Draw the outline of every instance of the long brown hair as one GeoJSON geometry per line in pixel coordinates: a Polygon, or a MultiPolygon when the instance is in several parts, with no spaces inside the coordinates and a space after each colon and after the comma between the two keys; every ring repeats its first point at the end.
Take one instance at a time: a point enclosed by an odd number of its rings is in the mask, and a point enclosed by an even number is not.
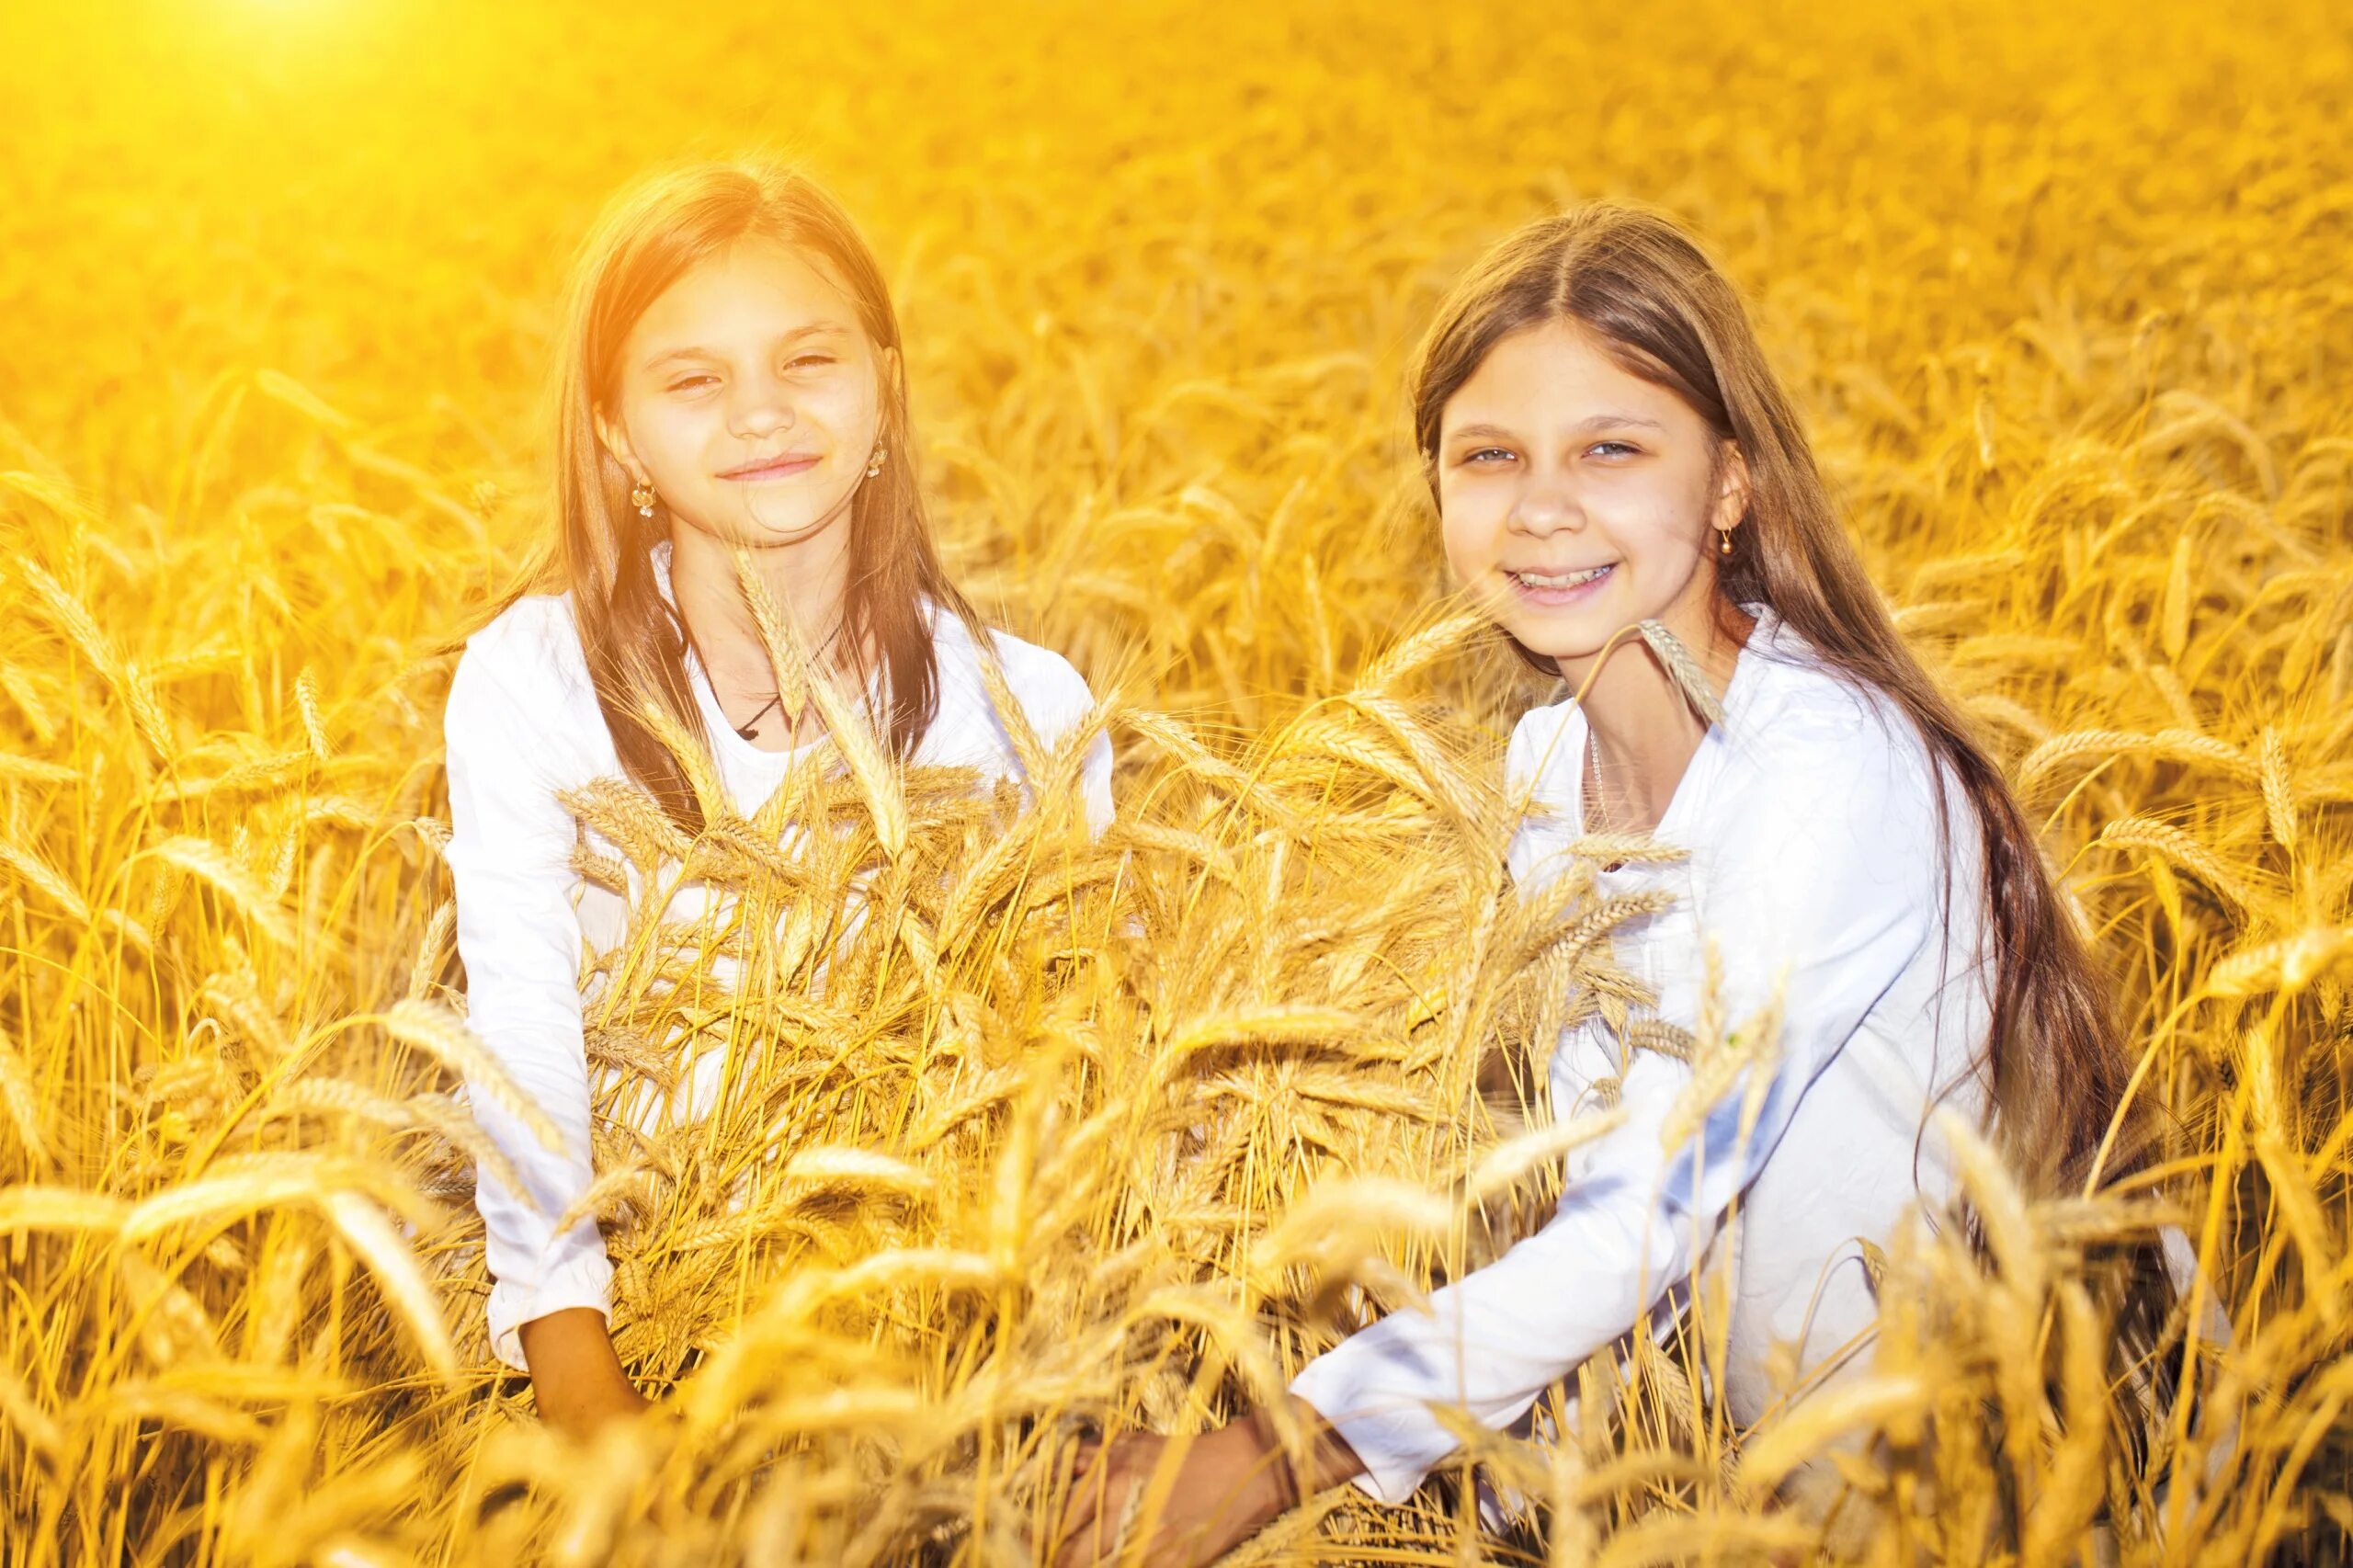
{"type": "MultiPolygon", "coordinates": [[[[1940,775],[1958,780],[1981,835],[1993,975],[1988,1059],[1996,1132],[2023,1172],[2046,1192],[2080,1185],[2089,1175],[2126,1086],[2129,1073],[2112,1028],[2109,989],[2056,892],[2030,830],[1996,765],[1902,641],[1837,517],[1793,406],[1768,366],[1736,292],[1689,236],[1667,219],[1628,207],[1598,203],[1527,226],[1491,250],[1451,291],[1422,347],[1413,381],[1415,438],[1435,493],[1442,411],[1505,335],[1540,324],[1571,320],[1593,334],[1626,371],[1674,392],[1705,420],[1720,442],[1736,443],[1750,479],[1738,552],[1720,566],[1719,588],[1735,603],[1766,603],[1844,676],[1887,696],[1916,726],[1940,775]]],[[[2110,1176],[2136,1163],[2136,1143],[2122,1140],[2104,1170],[2110,1176]]],[[[1938,810],[1950,846],[1942,789],[1938,810]]]]}
{"type": "MultiPolygon", "coordinates": [[[[556,533],[540,575],[571,593],[574,617],[600,708],[623,767],[686,832],[700,832],[703,815],[678,761],[641,713],[653,703],[699,745],[710,741],[688,680],[685,631],[656,582],[652,551],[670,535],[666,507],[644,518],[628,503],[631,478],[597,436],[597,415],[611,410],[626,337],[653,301],[694,267],[749,237],[781,242],[826,265],[847,290],[862,329],[877,351],[901,349],[900,329],[881,268],[850,218],[820,186],[798,171],[746,162],[701,164],[658,175],[620,194],[596,225],[576,260],[553,380],[556,533]]],[[[945,575],[916,480],[903,356],[894,353],[880,391],[879,438],[890,457],[879,474],[862,479],[852,499],[849,569],[841,642],[858,655],[876,649],[890,747],[902,760],[911,757],[938,710],[938,668],[926,602],[977,627],[972,608],[945,575]]]]}

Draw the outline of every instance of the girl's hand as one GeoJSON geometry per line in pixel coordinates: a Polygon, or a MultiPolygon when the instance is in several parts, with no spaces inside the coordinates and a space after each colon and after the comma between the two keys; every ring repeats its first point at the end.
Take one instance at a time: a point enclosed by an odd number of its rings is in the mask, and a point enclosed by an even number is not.
{"type": "Polygon", "coordinates": [[[1288,1497],[1276,1472],[1281,1456],[1263,1451],[1249,1423],[1239,1423],[1202,1436],[1173,1438],[1149,1434],[1123,1435],[1092,1458],[1074,1484],[1072,1499],[1056,1533],[1058,1568],[1120,1561],[1157,1568],[1186,1568],[1215,1561],[1280,1512],[1288,1497]]]}
{"type": "Polygon", "coordinates": [[[1303,1403],[1294,1409],[1317,1435],[1307,1476],[1296,1477],[1265,1412],[1256,1412],[1217,1431],[1197,1437],[1167,1437],[1131,1433],[1081,1458],[1069,1502],[1052,1537],[1055,1568],[1074,1568],[1113,1561],[1152,1568],[1191,1568],[1218,1560],[1308,1494],[1345,1480],[1360,1470],[1352,1451],[1303,1403]]]}
{"type": "Polygon", "coordinates": [[[618,1358],[603,1314],[589,1307],[560,1311],[521,1325],[519,1332],[540,1415],[548,1425],[576,1439],[585,1439],[611,1421],[631,1418],[649,1408],[649,1403],[633,1386],[618,1358]]]}

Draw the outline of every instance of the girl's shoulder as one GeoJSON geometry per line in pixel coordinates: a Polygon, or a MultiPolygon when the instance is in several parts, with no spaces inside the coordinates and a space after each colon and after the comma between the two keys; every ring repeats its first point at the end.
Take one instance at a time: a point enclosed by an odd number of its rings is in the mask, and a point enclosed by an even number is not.
{"type": "MultiPolygon", "coordinates": [[[[995,628],[985,628],[989,647],[1010,691],[1021,703],[1032,724],[1041,730],[1058,730],[1075,721],[1094,706],[1091,687],[1075,667],[1062,654],[995,628]]],[[[972,628],[951,610],[933,607],[934,646],[940,671],[943,700],[951,693],[987,704],[986,682],[982,668],[982,647],[972,628]]]]}
{"type": "Polygon", "coordinates": [[[1778,627],[1755,653],[1751,687],[1726,716],[1722,771],[1710,797],[1722,822],[1717,854],[1726,864],[1753,863],[1776,876],[1799,860],[1825,884],[1846,887],[1851,896],[1913,897],[1936,881],[1948,863],[1973,868],[1973,835],[1958,830],[1973,813],[1958,778],[1941,764],[1910,713],[1888,693],[1837,668],[1785,627],[1778,627]]]}
{"type": "Polygon", "coordinates": [[[1832,665],[1808,642],[1768,612],[1742,655],[1738,702],[1728,702],[1724,723],[1728,750],[1761,781],[1780,781],[1802,790],[1818,784],[1827,770],[1848,771],[1904,792],[1928,796],[1936,773],[1927,742],[1906,711],[1890,695],[1832,665]]]}
{"type": "Polygon", "coordinates": [[[495,684],[518,699],[594,699],[594,692],[574,616],[570,593],[522,595],[467,638],[459,665],[460,675],[495,684]]]}
{"type": "Polygon", "coordinates": [[[444,742],[451,756],[528,758],[535,777],[573,778],[614,771],[609,741],[574,619],[569,595],[521,596],[468,637],[452,676],[444,712],[444,742]]]}

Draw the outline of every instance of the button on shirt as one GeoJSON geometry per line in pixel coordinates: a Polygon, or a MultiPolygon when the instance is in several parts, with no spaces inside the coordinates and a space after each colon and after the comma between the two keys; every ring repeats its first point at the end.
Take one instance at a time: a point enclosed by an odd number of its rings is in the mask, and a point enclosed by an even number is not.
{"type": "MultiPolygon", "coordinates": [[[[1616,931],[1614,959],[1650,987],[1661,1019],[1697,1031],[1712,953],[1721,1017],[1733,1031],[1779,1026],[1764,1065],[1693,1116],[1690,1064],[1650,1049],[1629,1051],[1597,1017],[1566,1029],[1549,1064],[1552,1113],[1566,1119],[1614,1095],[1625,1120],[1571,1156],[1556,1214],[1497,1260],[1363,1330],[1304,1369],[1291,1387],[1344,1436],[1367,1468],[1359,1487],[1398,1503],[1457,1445],[1432,1409],[1457,1408],[1495,1428],[1509,1425],[1578,1364],[1662,1313],[1704,1247],[1733,1266],[1723,1395],[1736,1420],[1753,1422],[1781,1394],[1765,1371],[1776,1340],[1796,1346],[1802,1380],[1857,1364],[1877,1311],[1860,1243],[1884,1244],[1954,1187],[1939,1141],[1922,1128],[1938,1103],[1974,1120],[1985,1108],[1979,1059],[1991,1018],[1976,819],[1956,783],[1940,782],[1924,741],[1892,701],[1847,681],[1765,607],[1749,607],[1758,619],[1723,699],[1654,834],[1687,858],[1599,874],[1597,897],[1664,887],[1674,903],[1616,931]]],[[[1529,712],[1508,748],[1509,786],[1526,811],[1508,854],[1516,882],[1536,888],[1558,872],[1580,831],[1586,723],[1573,701],[1529,712]]]]}
{"type": "MultiPolygon", "coordinates": [[[[513,1167],[523,1190],[510,1190],[487,1169],[478,1169],[476,1200],[485,1222],[491,1346],[502,1362],[523,1369],[518,1325],[566,1307],[609,1311],[611,1267],[597,1223],[584,1219],[558,1234],[554,1225],[589,1188],[591,1081],[583,1039],[582,960],[618,947],[627,927],[628,902],[572,869],[576,842],[610,856],[613,847],[578,824],[559,797],[597,779],[625,777],[596,698],[566,595],[524,597],[469,640],[453,679],[444,721],[452,835],[447,853],[456,884],[459,950],[466,967],[470,1025],[520,1091],[555,1127],[562,1149],[551,1152],[486,1096],[473,1095],[472,1113],[513,1167]]],[[[983,683],[981,649],[961,619],[934,608],[931,617],[938,678],[938,713],[916,751],[917,764],[974,768],[986,778],[1023,778],[1017,753],[983,683]]],[[[993,632],[994,654],[1031,729],[1049,748],[1092,711],[1086,682],[1057,653],[993,632]]],[[[734,733],[690,651],[688,669],[719,774],[739,812],[750,816],[793,768],[798,754],[765,752],[734,733]]],[[[1099,830],[1111,816],[1109,742],[1098,736],[1084,762],[1083,785],[1089,821],[1099,830]]],[[[657,577],[668,594],[667,544],[656,549],[657,577]]]]}

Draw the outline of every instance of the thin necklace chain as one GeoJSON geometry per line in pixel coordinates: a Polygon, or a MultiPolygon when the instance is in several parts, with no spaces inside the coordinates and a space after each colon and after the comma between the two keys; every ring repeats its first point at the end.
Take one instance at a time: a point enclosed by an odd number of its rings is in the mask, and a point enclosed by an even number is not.
{"type": "MultiPolygon", "coordinates": [[[[1587,777],[1584,795],[1584,832],[1596,835],[1608,835],[1617,831],[1601,797],[1601,764],[1599,737],[1588,719],[1586,757],[1587,777]]],[[[1624,864],[1624,860],[1612,860],[1602,865],[1601,869],[1607,872],[1619,870],[1624,864]]]]}

